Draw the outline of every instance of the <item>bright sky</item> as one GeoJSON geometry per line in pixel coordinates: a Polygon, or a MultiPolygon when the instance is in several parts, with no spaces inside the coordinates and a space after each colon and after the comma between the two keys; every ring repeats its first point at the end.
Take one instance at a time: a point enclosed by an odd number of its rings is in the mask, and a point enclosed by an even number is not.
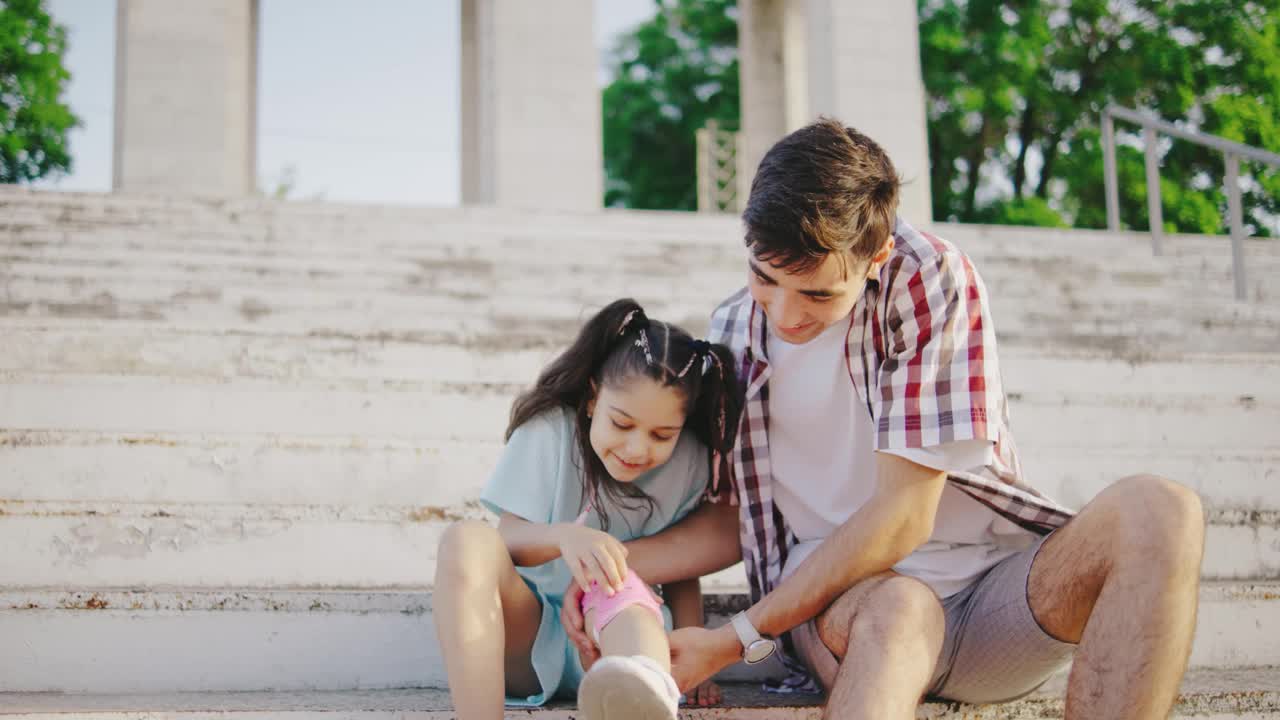
{"type": "MultiPolygon", "coordinates": [[[[295,174],[295,197],[319,196],[337,201],[448,205],[459,201],[459,0],[368,0],[354,14],[349,0],[260,0],[258,179],[263,189],[274,189],[290,168],[295,174]],[[296,19],[305,14],[305,26],[296,19]]],[[[83,124],[71,133],[74,172],[42,186],[71,190],[109,191],[111,184],[114,73],[115,3],[110,0],[46,0],[52,16],[69,29],[67,65],[72,77],[66,97],[83,124]]],[[[655,0],[595,0],[597,45],[602,60],[614,37],[652,14],[655,0]]]]}

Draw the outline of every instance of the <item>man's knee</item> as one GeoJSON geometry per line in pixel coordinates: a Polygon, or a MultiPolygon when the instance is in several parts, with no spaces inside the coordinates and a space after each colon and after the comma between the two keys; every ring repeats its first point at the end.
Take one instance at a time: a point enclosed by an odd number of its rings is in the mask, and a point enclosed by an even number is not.
{"type": "Polygon", "coordinates": [[[861,591],[856,587],[849,591],[820,617],[817,626],[820,639],[838,657],[844,658],[852,641],[864,642],[883,647],[887,651],[899,646],[903,639],[912,636],[940,639],[946,625],[940,601],[935,593],[922,581],[902,576],[894,575],[880,580],[873,587],[861,591]],[[850,606],[842,608],[842,601],[850,600],[850,606]]]}
{"type": "Polygon", "coordinates": [[[904,631],[943,629],[944,619],[941,604],[936,594],[924,583],[913,578],[899,576],[885,581],[872,592],[852,620],[851,627],[854,632],[866,634],[872,637],[888,638],[904,631]]]}
{"type": "Polygon", "coordinates": [[[439,545],[436,564],[436,587],[456,587],[473,584],[484,579],[492,579],[491,563],[484,561],[498,551],[505,552],[505,544],[496,529],[480,521],[464,520],[449,526],[442,535],[439,545]]]}
{"type": "Polygon", "coordinates": [[[1203,552],[1205,531],[1204,510],[1199,496],[1192,490],[1162,477],[1151,475],[1136,475],[1118,481],[1106,491],[1114,511],[1115,524],[1112,544],[1113,561],[1126,562],[1150,572],[1175,572],[1198,566],[1203,552]]]}

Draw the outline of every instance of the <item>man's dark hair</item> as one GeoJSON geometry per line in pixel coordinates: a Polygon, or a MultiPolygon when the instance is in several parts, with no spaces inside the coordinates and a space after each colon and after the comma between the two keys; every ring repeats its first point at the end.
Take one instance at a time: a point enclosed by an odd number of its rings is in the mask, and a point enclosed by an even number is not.
{"type": "Polygon", "coordinates": [[[833,251],[843,259],[847,250],[857,260],[873,257],[893,231],[898,204],[900,180],[887,154],[875,141],[833,119],[823,118],[784,137],[766,153],[755,175],[743,217],[746,227],[745,242],[756,258],[792,272],[811,272],[833,251]]]}

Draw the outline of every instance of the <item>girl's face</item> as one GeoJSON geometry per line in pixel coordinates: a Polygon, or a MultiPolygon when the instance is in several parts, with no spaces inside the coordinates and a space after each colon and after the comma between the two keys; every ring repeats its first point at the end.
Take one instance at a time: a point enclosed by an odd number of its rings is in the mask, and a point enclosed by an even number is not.
{"type": "Polygon", "coordinates": [[[645,472],[666,462],[672,454],[686,419],[685,401],[680,392],[670,387],[665,387],[648,377],[640,376],[619,384],[603,384],[587,406],[591,415],[590,444],[610,475],[619,482],[631,482],[645,472]]]}

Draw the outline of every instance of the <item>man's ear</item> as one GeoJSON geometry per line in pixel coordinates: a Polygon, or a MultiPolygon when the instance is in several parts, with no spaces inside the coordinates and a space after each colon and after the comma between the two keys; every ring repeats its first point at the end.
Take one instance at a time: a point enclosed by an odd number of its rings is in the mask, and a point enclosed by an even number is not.
{"type": "Polygon", "coordinates": [[[873,278],[877,277],[880,269],[890,256],[895,246],[895,240],[891,234],[882,246],[870,260],[869,264],[867,278],[873,278]]]}

